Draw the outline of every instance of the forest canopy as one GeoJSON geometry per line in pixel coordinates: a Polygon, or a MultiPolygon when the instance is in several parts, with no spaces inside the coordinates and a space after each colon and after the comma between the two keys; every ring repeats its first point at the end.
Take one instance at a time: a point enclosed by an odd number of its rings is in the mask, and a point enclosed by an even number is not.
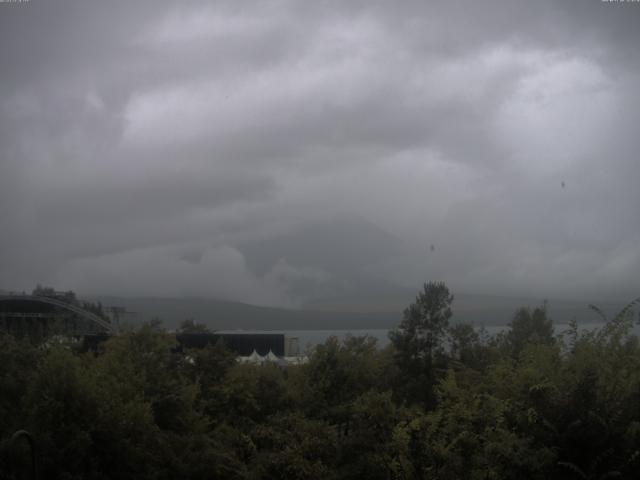
{"type": "MultiPolygon", "coordinates": [[[[155,321],[109,339],[97,352],[83,352],[67,341],[36,343],[0,333],[0,478],[27,478],[31,463],[28,442],[12,440],[13,433],[24,428],[33,437],[40,477],[67,479],[212,479],[422,479],[547,479],[636,478],[640,462],[640,345],[634,333],[634,303],[596,330],[580,330],[575,321],[567,331],[555,332],[547,305],[518,309],[505,332],[492,336],[472,325],[449,323],[455,300],[443,283],[427,283],[405,312],[387,347],[380,349],[372,337],[331,338],[311,350],[306,364],[286,367],[240,363],[221,342],[187,353],[176,348],[176,337],[155,321]]],[[[190,319],[182,325],[187,331],[203,329],[190,319]]]]}

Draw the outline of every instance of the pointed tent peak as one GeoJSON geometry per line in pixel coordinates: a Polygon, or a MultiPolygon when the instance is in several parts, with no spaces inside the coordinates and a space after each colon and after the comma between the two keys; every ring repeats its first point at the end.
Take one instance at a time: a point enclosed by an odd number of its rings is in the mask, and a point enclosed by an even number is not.
{"type": "Polygon", "coordinates": [[[276,361],[276,362],[280,359],[272,352],[271,348],[265,357],[266,357],[267,360],[272,361],[276,361]]]}
{"type": "Polygon", "coordinates": [[[257,353],[258,352],[254,349],[248,358],[250,362],[251,361],[255,361],[254,362],[258,361],[262,361],[264,358],[264,357],[257,353]]]}

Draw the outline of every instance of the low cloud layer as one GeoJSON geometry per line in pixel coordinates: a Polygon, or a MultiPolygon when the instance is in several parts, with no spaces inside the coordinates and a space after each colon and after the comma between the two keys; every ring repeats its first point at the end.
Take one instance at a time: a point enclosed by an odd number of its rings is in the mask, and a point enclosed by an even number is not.
{"type": "Polygon", "coordinates": [[[89,294],[176,296],[193,295],[283,306],[368,304],[373,308],[383,295],[416,290],[424,280],[443,279],[456,291],[498,295],[623,299],[638,295],[640,267],[640,162],[637,158],[640,109],[639,4],[592,1],[440,2],[255,2],[32,2],[0,5],[0,187],[0,289],[30,289],[39,281],[89,294]]]}

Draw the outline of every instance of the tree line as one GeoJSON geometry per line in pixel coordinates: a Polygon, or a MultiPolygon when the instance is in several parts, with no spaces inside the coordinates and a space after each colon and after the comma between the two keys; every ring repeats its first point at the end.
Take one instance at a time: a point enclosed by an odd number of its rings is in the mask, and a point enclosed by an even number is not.
{"type": "MultiPolygon", "coordinates": [[[[331,338],[311,350],[307,364],[282,368],[272,364],[257,366],[238,362],[221,342],[196,351],[177,352],[175,335],[164,330],[159,322],[150,322],[105,342],[98,352],[82,352],[66,342],[35,343],[0,334],[0,478],[28,478],[31,466],[29,443],[12,439],[13,433],[24,428],[33,437],[40,478],[65,479],[486,479],[567,479],[636,478],[640,469],[640,344],[632,331],[634,302],[598,330],[580,331],[575,321],[566,332],[555,332],[546,305],[518,310],[505,332],[492,336],[468,324],[450,324],[454,299],[444,283],[427,283],[404,313],[401,323],[390,334],[391,345],[380,349],[372,337],[331,338]]],[[[199,329],[192,321],[184,328],[199,329]]]]}

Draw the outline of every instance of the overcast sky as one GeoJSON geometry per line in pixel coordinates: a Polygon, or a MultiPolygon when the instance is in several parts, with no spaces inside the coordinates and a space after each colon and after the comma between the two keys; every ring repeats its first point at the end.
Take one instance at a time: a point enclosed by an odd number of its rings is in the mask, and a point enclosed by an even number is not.
{"type": "Polygon", "coordinates": [[[576,1],[263,1],[33,1],[0,5],[0,290],[31,290],[38,282],[87,294],[200,296],[279,306],[332,305],[372,308],[429,280],[445,280],[454,292],[581,299],[635,298],[640,288],[640,2],[576,1]]]}

